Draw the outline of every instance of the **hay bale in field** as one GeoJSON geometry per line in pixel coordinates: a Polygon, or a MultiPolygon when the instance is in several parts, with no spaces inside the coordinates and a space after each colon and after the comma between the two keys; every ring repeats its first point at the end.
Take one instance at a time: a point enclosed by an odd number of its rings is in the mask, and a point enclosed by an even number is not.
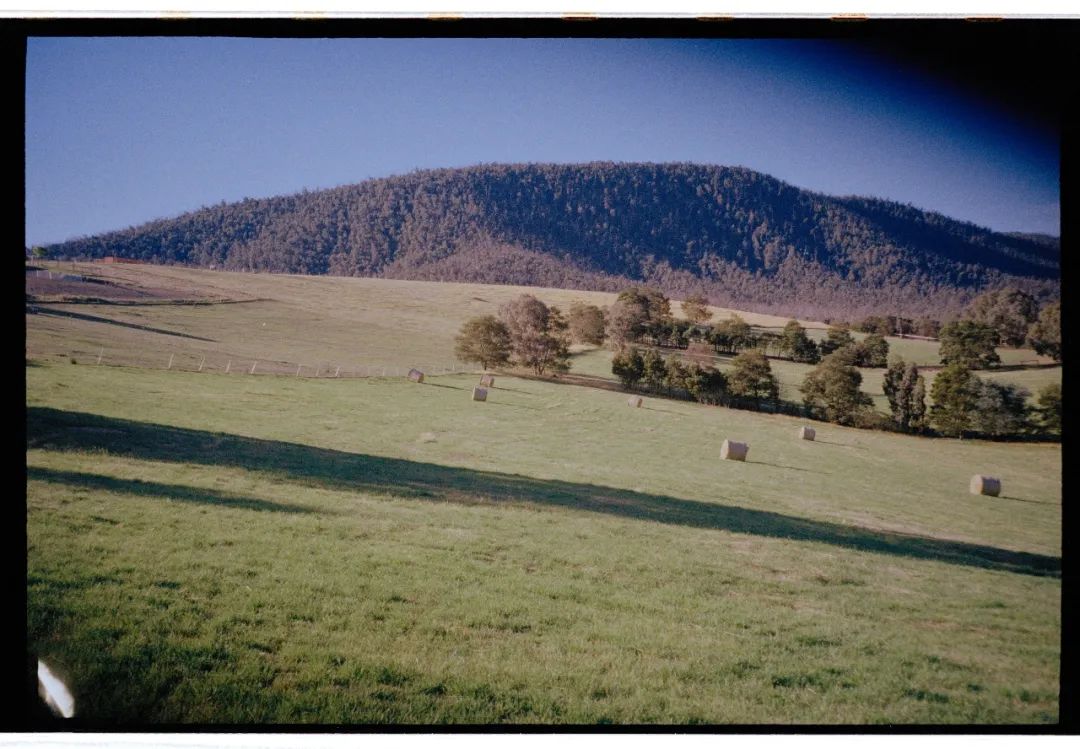
{"type": "Polygon", "coordinates": [[[472,401],[479,401],[483,402],[486,401],[487,395],[487,389],[482,387],[474,387],[472,391],[472,401]]]}
{"type": "Polygon", "coordinates": [[[423,383],[424,379],[424,374],[422,371],[415,369],[410,369],[408,373],[408,378],[414,382],[423,383]]]}
{"type": "Polygon", "coordinates": [[[721,459],[741,461],[745,461],[750,446],[746,443],[735,442],[725,439],[721,446],[720,455],[721,459]]]}
{"type": "Polygon", "coordinates": [[[628,404],[630,407],[639,408],[643,405],[643,398],[640,396],[631,396],[628,400],[628,404]]]}
{"type": "Polygon", "coordinates": [[[997,478],[981,475],[975,475],[971,478],[970,485],[970,493],[975,494],[993,496],[999,496],[1001,489],[1001,481],[997,478]]]}
{"type": "Polygon", "coordinates": [[[816,436],[816,432],[814,428],[804,426],[800,428],[799,435],[800,439],[811,441],[814,441],[816,436]]]}
{"type": "Polygon", "coordinates": [[[486,388],[493,387],[494,383],[494,376],[490,374],[485,374],[480,377],[479,385],[486,388]]]}

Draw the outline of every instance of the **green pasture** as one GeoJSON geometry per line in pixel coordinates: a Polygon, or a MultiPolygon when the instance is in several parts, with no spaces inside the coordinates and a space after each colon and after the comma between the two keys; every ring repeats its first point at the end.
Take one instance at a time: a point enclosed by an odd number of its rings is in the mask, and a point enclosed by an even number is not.
{"type": "MultiPolygon", "coordinates": [[[[305,723],[1048,723],[1057,721],[1060,647],[1061,455],[1059,446],[928,439],[818,425],[817,442],[799,441],[797,419],[650,398],[636,410],[617,392],[500,376],[486,404],[468,399],[474,377],[330,379],[215,374],[98,366],[43,359],[27,365],[27,630],[30,649],[69,680],[80,716],[96,722],[305,723]],[[966,486],[976,471],[1002,477],[1003,497],[972,496],[966,486]],[[751,443],[748,463],[718,461],[724,437],[751,443]]],[[[592,367],[602,351],[578,357],[592,367]]]]}

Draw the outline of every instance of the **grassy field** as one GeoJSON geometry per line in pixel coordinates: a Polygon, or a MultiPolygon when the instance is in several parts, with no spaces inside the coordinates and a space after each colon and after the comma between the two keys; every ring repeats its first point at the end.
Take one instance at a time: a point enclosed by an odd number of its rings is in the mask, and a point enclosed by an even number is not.
{"type": "MultiPolygon", "coordinates": [[[[643,409],[629,409],[620,393],[500,375],[487,404],[468,400],[474,375],[440,375],[419,386],[400,378],[258,377],[73,364],[57,353],[27,361],[27,627],[30,648],[69,680],[80,716],[101,722],[300,723],[1045,723],[1057,721],[1060,643],[1061,447],[928,439],[819,425],[817,442],[799,441],[797,419],[647,398],[643,409]],[[972,496],[966,482],[977,471],[1001,476],[1004,497],[972,496]],[[718,461],[719,442],[728,437],[752,444],[746,464],[718,461]]],[[[441,307],[427,311],[384,288],[332,313],[305,337],[282,327],[289,351],[347,339],[347,318],[356,321],[352,351],[359,360],[395,354],[372,329],[403,329],[378,313],[378,303],[412,311],[415,333],[436,339],[457,327],[441,307]]],[[[217,306],[218,328],[197,321],[201,307],[158,305],[146,326],[242,345],[252,303],[217,306]]],[[[297,280],[253,276],[266,286],[248,290],[295,311],[316,295],[297,280]]],[[[105,327],[117,348],[162,333],[66,317],[72,331],[105,327]]],[[[606,352],[591,349],[575,357],[575,371],[602,370],[606,352]]],[[[494,304],[494,286],[442,290],[494,304]]],[[[28,314],[28,338],[47,339],[39,324],[59,318],[28,314]]]]}

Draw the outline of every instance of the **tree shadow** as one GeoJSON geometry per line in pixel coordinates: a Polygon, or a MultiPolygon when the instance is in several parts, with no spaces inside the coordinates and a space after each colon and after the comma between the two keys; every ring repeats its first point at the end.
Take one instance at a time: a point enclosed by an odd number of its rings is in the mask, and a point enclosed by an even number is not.
{"type": "Polygon", "coordinates": [[[844,447],[850,449],[867,450],[868,448],[864,446],[833,442],[827,440],[823,440],[819,438],[815,438],[814,442],[827,445],[844,447]]]}
{"type": "Polygon", "coordinates": [[[544,410],[539,407],[520,404],[508,403],[506,402],[488,399],[486,403],[497,406],[516,408],[531,410],[544,410]]]}
{"type": "Polygon", "coordinates": [[[1054,505],[1058,503],[1015,497],[1004,495],[1000,495],[995,499],[1004,499],[1021,502],[1048,505],[1054,505]]]}
{"type": "Polygon", "coordinates": [[[217,342],[213,339],[153,327],[134,323],[129,323],[89,314],[62,310],[55,310],[29,304],[26,309],[28,314],[39,314],[49,316],[62,317],[91,322],[97,322],[132,329],[159,334],[207,342],[217,342]]]}
{"type": "Polygon", "coordinates": [[[830,475],[826,472],[812,469],[793,466],[777,463],[773,463],[765,461],[747,460],[744,462],[754,464],[774,467],[791,470],[814,473],[825,475],[830,475]]]}
{"type": "Polygon", "coordinates": [[[473,504],[541,506],[557,507],[675,525],[819,543],[863,551],[1029,575],[1061,577],[1061,558],[952,540],[895,533],[717,503],[636,492],[617,488],[454,467],[312,447],[305,445],[161,425],[35,406],[27,408],[27,447],[57,450],[97,450],[140,459],[235,467],[258,472],[275,479],[301,482],[337,490],[388,494],[407,499],[473,504]]]}
{"type": "Polygon", "coordinates": [[[443,384],[426,381],[422,384],[433,386],[431,387],[437,387],[462,391],[469,390],[469,388],[462,387],[443,384]]]}
{"type": "Polygon", "coordinates": [[[276,502],[210,489],[164,483],[122,479],[90,473],[57,470],[41,467],[27,467],[27,479],[133,495],[143,497],[154,496],[173,501],[213,505],[264,512],[311,513],[316,511],[304,506],[276,502]]]}
{"type": "Polygon", "coordinates": [[[685,413],[663,409],[654,408],[643,404],[641,407],[643,410],[647,410],[655,412],[662,413],[679,416],[687,416],[687,414],[685,413]]]}

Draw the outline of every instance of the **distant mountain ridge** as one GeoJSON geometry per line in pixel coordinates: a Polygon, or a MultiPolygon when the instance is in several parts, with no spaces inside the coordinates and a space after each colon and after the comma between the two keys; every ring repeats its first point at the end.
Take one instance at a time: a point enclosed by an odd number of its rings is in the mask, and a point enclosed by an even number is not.
{"type": "Polygon", "coordinates": [[[217,205],[135,227],[52,245],[49,250],[67,256],[100,257],[109,255],[224,269],[553,286],[613,290],[634,282],[654,283],[676,298],[699,291],[721,305],[813,317],[851,318],[872,313],[947,316],[957,314],[978,291],[1015,285],[1046,301],[1059,296],[1060,242],[1050,237],[1000,233],[894,202],[858,197],[833,197],[800,189],[746,168],[702,165],[598,162],[574,165],[542,164],[494,165],[419,171],[326,190],[217,205]]]}

